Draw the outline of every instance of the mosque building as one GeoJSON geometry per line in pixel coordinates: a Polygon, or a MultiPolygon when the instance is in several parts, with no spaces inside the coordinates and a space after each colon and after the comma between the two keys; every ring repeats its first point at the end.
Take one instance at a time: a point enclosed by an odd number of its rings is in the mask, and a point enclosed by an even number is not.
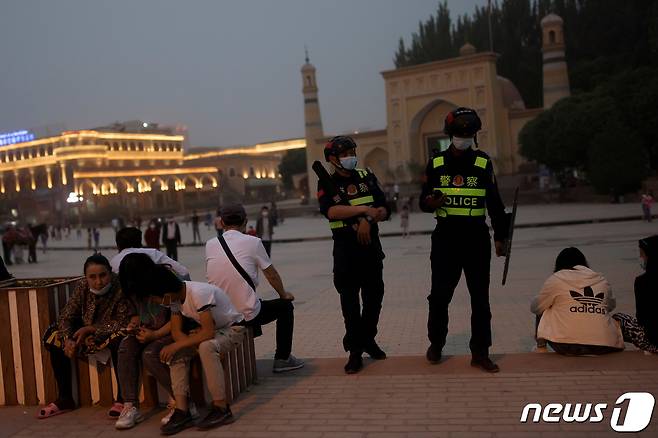
{"type": "MultiPolygon", "coordinates": [[[[461,49],[458,57],[390,70],[382,72],[385,87],[387,124],[385,129],[351,134],[358,145],[359,166],[371,168],[382,183],[414,183],[435,149],[445,150],[449,145],[449,138],[442,132],[444,118],[449,111],[462,106],[475,108],[483,122],[482,130],[478,134],[479,147],[490,155],[498,175],[509,175],[517,173],[524,161],[519,153],[518,134],[523,126],[558,100],[570,95],[564,49],[563,20],[554,13],[542,18],[543,84],[543,108],[526,108],[520,93],[510,80],[497,74],[496,65],[497,54],[490,52],[477,52],[475,47],[467,43],[461,49]]],[[[316,70],[307,57],[306,62],[301,69],[303,85],[306,142],[307,146],[307,171],[312,175],[311,164],[316,160],[324,161],[323,148],[331,136],[324,134],[319,104],[316,70]]],[[[317,179],[312,177],[308,195],[313,196],[317,179]]]]}

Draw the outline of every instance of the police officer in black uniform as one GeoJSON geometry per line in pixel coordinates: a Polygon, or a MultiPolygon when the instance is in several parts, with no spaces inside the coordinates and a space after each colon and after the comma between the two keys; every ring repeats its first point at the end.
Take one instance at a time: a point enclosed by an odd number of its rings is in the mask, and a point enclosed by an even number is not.
{"type": "Polygon", "coordinates": [[[352,138],[345,136],[338,136],[331,139],[326,145],[324,151],[325,160],[329,162],[336,171],[330,176],[336,190],[342,194],[343,200],[323,190],[319,183],[318,190],[318,197],[321,213],[329,220],[334,242],[333,254],[334,260],[334,285],[339,293],[346,331],[343,341],[344,349],[350,353],[349,359],[345,366],[345,372],[349,374],[357,373],[363,366],[362,355],[364,351],[372,358],[376,360],[386,359],[386,355],[376,343],[375,339],[384,291],[383,275],[383,261],[384,255],[379,238],[377,222],[389,219],[390,213],[384,195],[372,170],[357,168],[356,144],[352,138]],[[360,302],[359,291],[363,302],[363,310],[360,302]]]}
{"type": "Polygon", "coordinates": [[[431,258],[432,282],[429,303],[428,336],[431,344],[426,355],[429,363],[439,363],[448,332],[448,307],[463,270],[471,299],[471,339],[469,344],[472,355],[471,365],[489,372],[499,372],[498,366],[490,360],[488,350],[491,345],[491,316],[489,298],[491,243],[485,214],[488,210],[494,232],[496,256],[503,256],[509,225],[509,216],[506,212],[498,191],[491,160],[487,154],[477,149],[477,133],[481,128],[481,121],[476,112],[468,108],[456,108],[445,117],[444,133],[450,137],[451,144],[447,150],[436,154],[430,160],[427,166],[420,201],[422,211],[434,214],[438,223],[432,234],[431,258]]]}

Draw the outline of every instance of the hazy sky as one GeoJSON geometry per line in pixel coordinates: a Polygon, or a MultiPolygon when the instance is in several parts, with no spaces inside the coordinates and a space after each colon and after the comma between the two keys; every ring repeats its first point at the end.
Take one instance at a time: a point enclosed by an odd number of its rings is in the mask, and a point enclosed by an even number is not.
{"type": "MultiPolygon", "coordinates": [[[[0,132],[63,123],[67,129],[82,129],[132,119],[187,125],[192,146],[226,146],[304,136],[304,128],[300,68],[304,61],[304,44],[309,47],[311,61],[317,68],[320,104],[326,134],[386,128],[384,82],[379,72],[393,68],[393,58],[401,35],[407,42],[421,20],[427,19],[437,8],[438,0],[111,0],[3,0],[0,4],[0,132]]],[[[486,4],[486,0],[452,0],[448,2],[454,20],[458,14],[472,13],[475,4],[486,4]]]]}

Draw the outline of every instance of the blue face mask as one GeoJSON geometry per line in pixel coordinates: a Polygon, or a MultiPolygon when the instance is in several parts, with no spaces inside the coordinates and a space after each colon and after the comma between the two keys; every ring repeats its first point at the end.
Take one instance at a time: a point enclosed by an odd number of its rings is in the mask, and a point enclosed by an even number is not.
{"type": "Polygon", "coordinates": [[[641,256],[639,260],[641,269],[646,271],[647,261],[643,258],[641,256]]]}
{"type": "Polygon", "coordinates": [[[453,137],[452,139],[452,143],[455,148],[459,150],[465,150],[473,146],[474,142],[474,138],[470,137],[471,138],[465,138],[453,137]]]}
{"type": "Polygon", "coordinates": [[[340,158],[340,162],[342,167],[347,170],[353,170],[355,169],[357,165],[357,161],[358,161],[356,156],[350,156],[348,157],[340,158]]]}

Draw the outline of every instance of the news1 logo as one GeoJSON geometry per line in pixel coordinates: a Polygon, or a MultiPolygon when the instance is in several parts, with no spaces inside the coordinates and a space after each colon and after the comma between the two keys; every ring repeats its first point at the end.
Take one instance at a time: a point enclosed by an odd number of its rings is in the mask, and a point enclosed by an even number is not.
{"type": "MultiPolygon", "coordinates": [[[[520,419],[521,423],[527,423],[531,411],[533,412],[531,420],[534,424],[542,421],[548,423],[558,423],[562,421],[568,423],[582,423],[586,422],[597,423],[605,420],[605,412],[608,406],[606,403],[574,403],[550,403],[544,406],[538,403],[530,403],[524,406],[520,419]]],[[[622,395],[616,400],[610,421],[611,428],[617,432],[639,432],[645,429],[651,421],[655,400],[652,394],[645,392],[629,392],[622,395]],[[624,416],[621,415],[624,411],[623,405],[628,401],[624,416]]]]}

